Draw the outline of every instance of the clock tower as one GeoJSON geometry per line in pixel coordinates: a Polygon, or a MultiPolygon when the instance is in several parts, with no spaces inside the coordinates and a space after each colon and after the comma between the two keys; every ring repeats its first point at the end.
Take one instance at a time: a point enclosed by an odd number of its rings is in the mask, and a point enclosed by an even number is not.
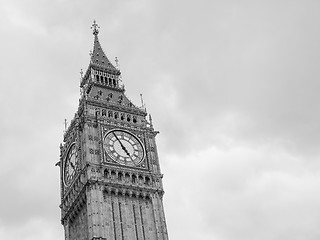
{"type": "Polygon", "coordinates": [[[94,38],[94,44],[89,66],[81,78],[80,88],[81,92],[78,109],[63,136],[63,142],[60,146],[60,160],[57,164],[60,168],[61,190],[61,222],[64,227],[66,240],[167,240],[168,237],[162,199],[164,194],[155,137],[158,132],[153,129],[151,117],[147,118],[146,108],[136,106],[127,97],[122,83],[120,70],[111,63],[103,51],[98,38],[98,26],[95,21],[92,26],[94,38]]]}

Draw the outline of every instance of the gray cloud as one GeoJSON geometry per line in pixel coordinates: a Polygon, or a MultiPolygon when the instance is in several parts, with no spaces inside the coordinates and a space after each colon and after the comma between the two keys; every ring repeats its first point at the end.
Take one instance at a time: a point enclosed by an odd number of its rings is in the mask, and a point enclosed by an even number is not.
{"type": "Polygon", "coordinates": [[[71,119],[76,110],[79,93],[79,70],[87,67],[93,42],[89,26],[95,18],[100,25],[100,41],[110,60],[118,55],[128,97],[139,105],[139,94],[143,93],[147,107],[153,117],[155,128],[161,132],[158,138],[159,153],[165,182],[165,207],[170,237],[174,239],[215,239],[219,240],[248,239],[319,239],[319,211],[317,206],[319,182],[319,98],[319,18],[318,14],[319,4],[313,1],[269,1],[264,3],[247,1],[235,2],[200,1],[196,3],[189,1],[121,1],[113,2],[45,1],[34,0],[29,2],[4,1],[0,10],[1,58],[1,90],[0,148],[1,152],[0,185],[3,194],[0,200],[0,238],[10,240],[23,236],[27,239],[51,239],[64,238],[59,221],[59,172],[54,165],[58,160],[64,118],[71,119]]]}

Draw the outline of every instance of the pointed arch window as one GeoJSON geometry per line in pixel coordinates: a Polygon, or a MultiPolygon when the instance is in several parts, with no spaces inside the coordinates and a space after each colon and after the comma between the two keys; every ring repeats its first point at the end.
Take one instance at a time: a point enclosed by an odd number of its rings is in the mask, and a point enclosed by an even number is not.
{"type": "Polygon", "coordinates": [[[137,123],[137,117],[135,116],[133,116],[133,123],[137,123]]]}

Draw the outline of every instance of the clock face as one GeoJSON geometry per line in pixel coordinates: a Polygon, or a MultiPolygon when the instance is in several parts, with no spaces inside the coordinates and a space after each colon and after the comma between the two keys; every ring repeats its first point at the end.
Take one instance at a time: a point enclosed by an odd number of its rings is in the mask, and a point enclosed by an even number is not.
{"type": "Polygon", "coordinates": [[[69,148],[68,152],[65,159],[64,172],[64,176],[63,174],[64,179],[64,183],[66,186],[70,186],[78,168],[78,160],[76,148],[76,145],[73,143],[69,148]]]}
{"type": "Polygon", "coordinates": [[[137,166],[144,160],[145,152],[143,146],[141,142],[137,137],[130,133],[126,131],[120,130],[111,130],[105,135],[104,140],[104,148],[106,153],[110,157],[116,162],[123,165],[130,166],[137,166]]]}

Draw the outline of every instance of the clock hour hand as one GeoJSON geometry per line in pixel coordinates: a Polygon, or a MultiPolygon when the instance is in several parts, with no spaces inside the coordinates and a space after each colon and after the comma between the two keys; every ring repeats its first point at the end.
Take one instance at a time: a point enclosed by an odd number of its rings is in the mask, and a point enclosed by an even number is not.
{"type": "Polygon", "coordinates": [[[126,148],[121,144],[122,149],[126,152],[126,153],[130,158],[130,155],[126,148]]]}
{"type": "Polygon", "coordinates": [[[72,167],[75,171],[75,164],[74,166],[73,162],[70,161],[71,168],[72,167]]]}

